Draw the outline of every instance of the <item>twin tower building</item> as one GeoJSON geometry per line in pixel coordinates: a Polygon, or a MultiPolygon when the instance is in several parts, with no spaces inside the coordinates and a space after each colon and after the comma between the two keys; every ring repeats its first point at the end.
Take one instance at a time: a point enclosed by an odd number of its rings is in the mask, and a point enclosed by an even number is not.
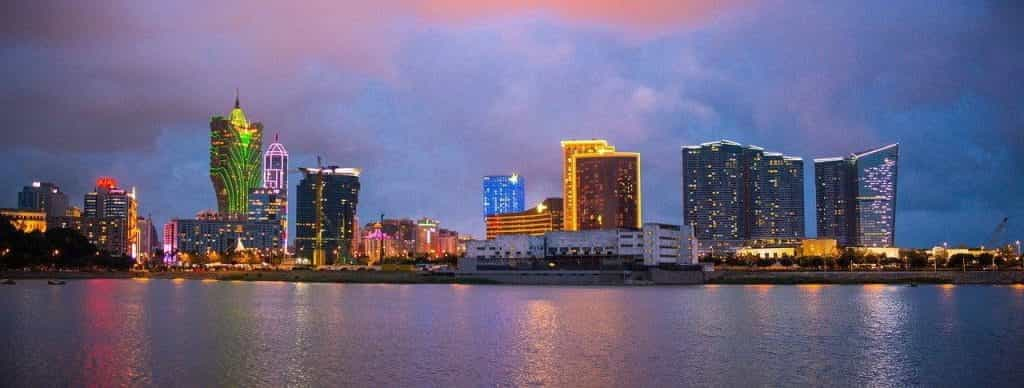
{"type": "MultiPolygon", "coordinates": [[[[704,250],[719,248],[725,251],[732,251],[754,240],[804,239],[804,164],[801,158],[766,151],[759,147],[723,140],[682,147],[683,190],[682,197],[685,224],[693,226],[694,234],[704,250]]],[[[895,238],[895,215],[897,179],[898,143],[841,157],[814,159],[814,168],[817,232],[818,238],[835,239],[840,246],[874,247],[893,247],[895,238]]]]}

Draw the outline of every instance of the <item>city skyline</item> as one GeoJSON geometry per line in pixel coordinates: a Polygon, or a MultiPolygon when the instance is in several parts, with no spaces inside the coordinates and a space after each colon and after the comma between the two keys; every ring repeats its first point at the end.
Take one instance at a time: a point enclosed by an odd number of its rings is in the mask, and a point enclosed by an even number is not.
{"type": "MultiPolygon", "coordinates": [[[[658,8],[661,18],[597,8],[590,13],[574,7],[510,6],[490,13],[472,6],[456,17],[447,8],[406,30],[378,29],[388,23],[378,19],[340,31],[324,23],[333,13],[269,15],[258,9],[245,10],[271,19],[308,20],[313,36],[342,36],[354,39],[315,39],[291,48],[266,35],[229,34],[225,43],[193,38],[210,30],[201,20],[220,20],[238,8],[215,4],[198,20],[187,17],[176,33],[122,34],[108,47],[94,47],[87,38],[115,31],[138,31],[173,11],[136,13],[135,5],[113,5],[82,11],[109,28],[91,29],[47,12],[29,12],[13,24],[41,26],[16,36],[8,53],[12,104],[6,105],[5,153],[10,159],[0,167],[4,192],[13,193],[34,181],[54,182],[77,204],[97,176],[112,175],[139,188],[143,213],[152,214],[157,224],[214,207],[204,157],[209,115],[230,102],[230,91],[242,85],[248,111],[286,139],[295,165],[313,165],[317,154],[335,163],[362,168],[366,177],[359,207],[365,218],[377,212],[432,216],[461,231],[483,234],[479,208],[460,205],[479,202],[479,178],[493,171],[517,171],[530,178],[527,197],[535,200],[560,195],[559,140],[603,137],[621,149],[643,153],[644,221],[682,223],[678,189],[654,188],[653,182],[677,185],[679,146],[726,138],[810,159],[846,155],[852,150],[898,142],[902,145],[896,243],[901,246],[984,243],[1002,217],[1021,218],[1021,119],[1013,114],[1022,95],[1005,79],[1020,56],[1009,37],[1019,36],[1018,10],[975,4],[946,4],[937,8],[911,2],[894,6],[871,2],[827,7],[746,5],[658,8]],[[283,60],[272,66],[264,64],[264,50],[283,60]],[[362,34],[370,34],[367,44],[357,43],[362,34]],[[964,69],[989,68],[983,75],[964,69]]],[[[813,167],[805,165],[805,234],[814,236],[813,167]]],[[[1021,223],[1010,221],[1008,236],[1022,235],[1021,223]]],[[[15,207],[15,198],[4,196],[1,207],[15,207]]]]}

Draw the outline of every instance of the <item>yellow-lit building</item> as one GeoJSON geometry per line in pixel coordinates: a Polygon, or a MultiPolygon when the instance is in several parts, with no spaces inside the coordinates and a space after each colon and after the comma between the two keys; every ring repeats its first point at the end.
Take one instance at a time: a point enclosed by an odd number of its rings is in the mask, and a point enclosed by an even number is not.
{"type": "Polygon", "coordinates": [[[47,228],[46,217],[46,211],[25,210],[15,209],[0,209],[0,216],[7,217],[13,226],[20,231],[27,233],[35,231],[45,232],[47,228]]]}
{"type": "Polygon", "coordinates": [[[563,229],[563,200],[559,198],[548,198],[533,208],[522,212],[498,214],[486,217],[485,221],[486,227],[486,238],[490,240],[500,235],[511,235],[522,234],[538,236],[550,231],[563,229]]]}
{"type": "Polygon", "coordinates": [[[800,255],[805,256],[834,257],[838,257],[840,254],[837,239],[805,239],[801,241],[801,250],[800,255]]]}
{"type": "Polygon", "coordinates": [[[576,210],[577,206],[575,156],[583,154],[589,154],[601,152],[615,152],[615,147],[611,145],[605,140],[595,139],[589,140],[568,140],[560,142],[564,154],[563,175],[564,224],[563,229],[569,231],[573,231],[578,230],[576,210]]]}
{"type": "Polygon", "coordinates": [[[833,239],[763,239],[749,241],[746,246],[737,251],[737,256],[751,256],[761,258],[769,259],[789,257],[796,257],[815,256],[829,258],[834,258],[840,255],[837,240],[833,239]]]}

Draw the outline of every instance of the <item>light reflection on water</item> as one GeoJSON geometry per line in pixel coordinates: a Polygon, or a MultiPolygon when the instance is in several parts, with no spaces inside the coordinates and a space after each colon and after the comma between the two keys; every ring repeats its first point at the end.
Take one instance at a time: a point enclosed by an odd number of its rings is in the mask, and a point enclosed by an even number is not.
{"type": "Polygon", "coordinates": [[[555,287],[436,285],[352,285],[269,282],[206,282],[178,280],[104,280],[70,281],[63,287],[46,286],[45,281],[26,281],[0,289],[0,347],[0,386],[96,385],[261,386],[475,386],[503,384],[557,386],[764,386],[799,385],[888,386],[924,385],[1005,386],[1024,379],[1016,360],[1024,358],[1024,287],[863,285],[849,286],[555,287]]]}

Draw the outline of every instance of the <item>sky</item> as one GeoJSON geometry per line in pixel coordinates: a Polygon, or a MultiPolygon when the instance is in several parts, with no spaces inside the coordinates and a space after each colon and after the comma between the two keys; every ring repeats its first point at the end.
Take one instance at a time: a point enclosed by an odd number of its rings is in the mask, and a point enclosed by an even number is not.
{"type": "MultiPolygon", "coordinates": [[[[1007,239],[1024,239],[1024,34],[1024,6],[1015,1],[820,1],[572,0],[559,2],[470,0],[290,1],[177,1],[173,2],[38,0],[5,3],[0,14],[0,54],[6,69],[1,75],[0,207],[15,207],[17,191],[36,180],[57,182],[78,207],[98,176],[112,176],[138,191],[141,212],[161,223],[217,207],[208,174],[209,117],[229,114],[237,87],[248,119],[264,123],[266,140],[278,132],[294,167],[314,165],[318,154],[329,164],[362,169],[359,215],[364,223],[383,212],[389,217],[431,217],[460,232],[483,236],[481,176],[517,172],[526,178],[529,204],[561,194],[560,139],[605,138],[620,150],[641,152],[645,221],[681,223],[681,146],[725,138],[804,158],[807,231],[814,236],[813,158],[839,156],[885,144],[900,142],[896,243],[901,246],[930,247],[939,243],[983,245],[1004,216],[1011,216],[1007,239]]],[[[300,177],[291,174],[292,193],[300,177]]]]}

